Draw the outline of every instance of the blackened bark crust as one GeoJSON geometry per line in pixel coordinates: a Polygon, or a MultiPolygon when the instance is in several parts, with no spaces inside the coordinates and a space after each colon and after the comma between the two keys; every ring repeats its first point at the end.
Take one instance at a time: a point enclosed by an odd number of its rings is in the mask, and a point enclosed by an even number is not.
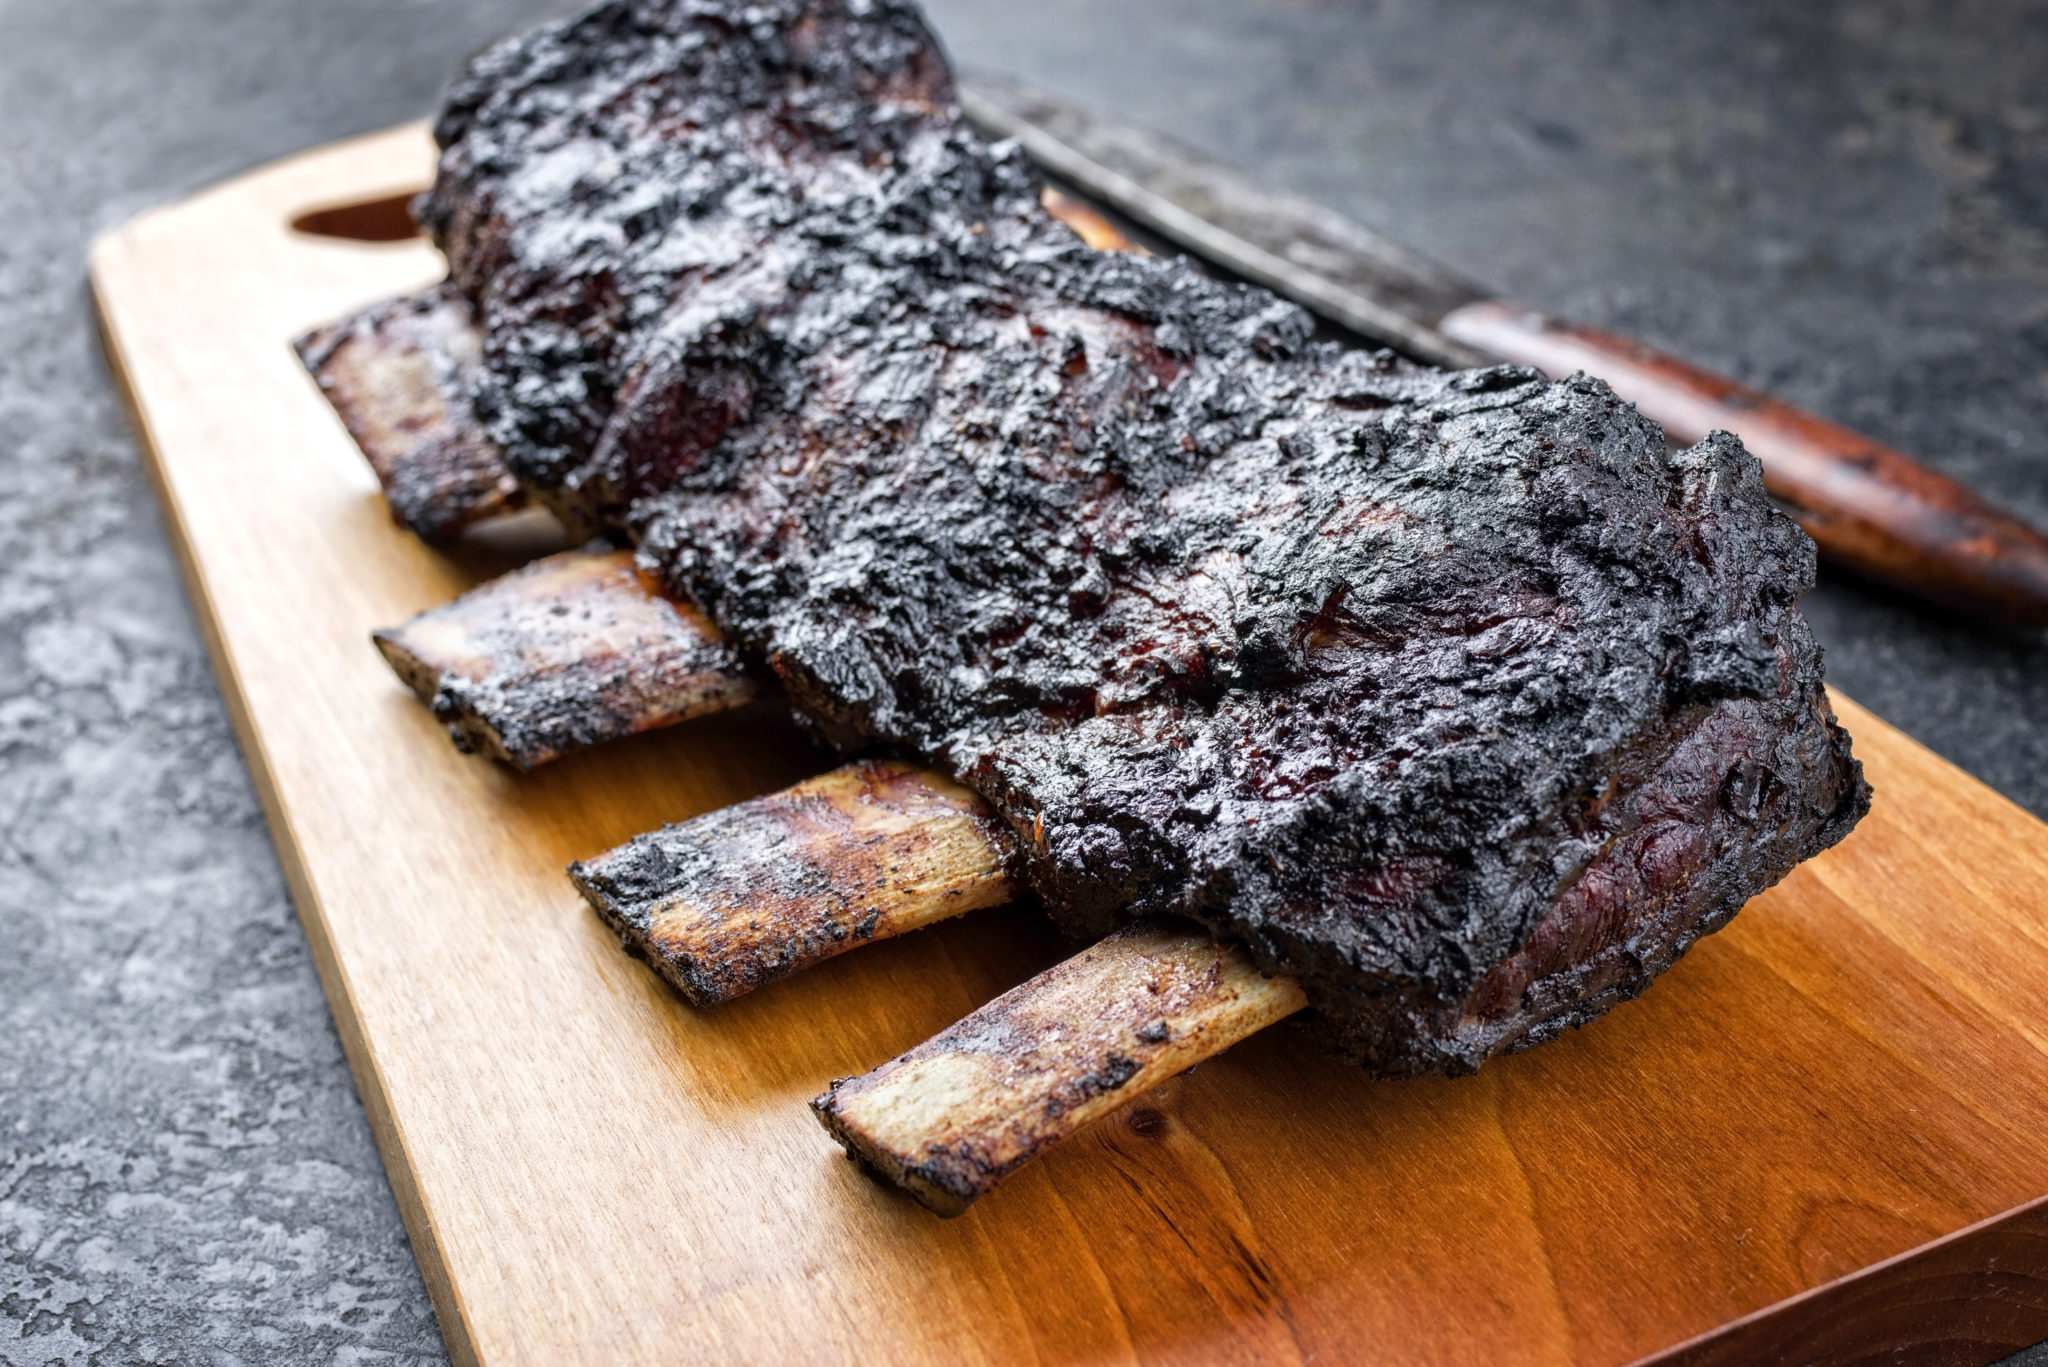
{"type": "Polygon", "coordinates": [[[1867,807],[1867,788],[1823,700],[1819,653],[1794,604],[1813,579],[1813,545],[1765,499],[1756,462],[1725,436],[1667,455],[1661,432],[1595,380],[1548,383],[1518,368],[1444,374],[1312,341],[1309,317],[1265,292],[1214,282],[1184,262],[1092,252],[1041,210],[1028,165],[961,125],[938,50],[908,4],[695,2],[605,6],[491,50],[460,80],[441,123],[442,177],[421,208],[486,329],[477,408],[526,485],[578,524],[620,531],[786,687],[827,738],[935,762],[987,796],[1023,842],[1027,875],[1062,926],[1091,935],[1136,915],[1190,916],[1305,982],[1326,1040],[1385,1073],[1455,1071],[1588,1018],[1630,994],[1792,865],[1840,838],[1867,807]]]}

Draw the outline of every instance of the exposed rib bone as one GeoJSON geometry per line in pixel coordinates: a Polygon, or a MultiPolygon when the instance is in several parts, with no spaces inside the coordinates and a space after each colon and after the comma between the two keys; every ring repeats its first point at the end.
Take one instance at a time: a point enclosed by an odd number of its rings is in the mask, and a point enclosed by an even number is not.
{"type": "Polygon", "coordinates": [[[956,1216],[995,1184],[1053,1143],[1306,1004],[1301,987],[1290,978],[1262,976],[1244,952],[1180,925],[1137,922],[1007,993],[916,1048],[858,1078],[836,1080],[811,1106],[850,1155],[942,1216],[956,1216]]]}
{"type": "Polygon", "coordinates": [[[665,597],[626,553],[567,552],[542,559],[373,637],[389,664],[446,725],[459,748],[529,768],[571,750],[743,704],[765,691],[744,674],[736,652],[694,608],[665,597]]]}
{"type": "Polygon", "coordinates": [[[448,285],[418,295],[385,301],[307,335],[296,344],[298,353],[374,469],[396,520],[426,540],[440,539],[469,524],[523,506],[524,496],[497,447],[482,432],[470,407],[471,378],[481,355],[481,340],[468,304],[448,285]]]}
{"type": "MultiPolygon", "coordinates": [[[[695,1006],[714,1006],[864,944],[1011,899],[1011,835],[977,794],[934,772],[894,761],[865,761],[843,767],[789,789],[664,828],[569,869],[572,880],[630,953],[645,959],[695,1006]]],[[[1004,995],[925,1044],[859,1078],[837,1080],[812,1108],[852,1155],[941,1215],[957,1215],[995,1183],[1062,1137],[1306,1004],[1293,979],[1263,977],[1245,953],[1178,924],[1137,923],[1004,995]]]]}
{"type": "Polygon", "coordinates": [[[1013,886],[1007,870],[1009,835],[977,794],[937,774],[891,760],[853,764],[768,796],[664,828],[571,868],[570,877],[631,952],[646,959],[694,1004],[708,1007],[863,944],[1011,899],[1013,886]]]}

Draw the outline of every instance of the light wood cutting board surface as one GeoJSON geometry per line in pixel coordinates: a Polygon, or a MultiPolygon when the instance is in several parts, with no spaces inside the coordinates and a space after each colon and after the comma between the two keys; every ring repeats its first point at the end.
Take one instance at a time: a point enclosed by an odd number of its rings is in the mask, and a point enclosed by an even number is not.
{"type": "Polygon", "coordinates": [[[831,1077],[862,1070],[923,1039],[1059,955],[1049,932],[1023,912],[985,913],[861,951],[711,1013],[691,1010],[616,946],[562,876],[562,866],[654,825],[778,787],[830,764],[769,709],[701,721],[519,776],[459,755],[372,650],[367,637],[532,552],[509,530],[444,557],[391,525],[368,469],[289,351],[289,339],[360,304],[432,282],[441,262],[420,240],[365,245],[291,231],[305,210],[391,196],[426,184],[433,154],[424,130],[410,127],[313,151],[140,218],[98,243],[92,273],[113,364],[130,394],[197,607],[356,1075],[456,1359],[541,1364],[679,1361],[1627,1363],[1704,1334],[1683,1361],[1849,1361],[1873,1332],[1920,1344],[1924,1361],[1980,1362],[2048,1330],[2048,1227],[2027,1211],[1841,1285],[1827,1284],[2048,1196],[2048,828],[1845,700],[1836,701],[1878,793],[1873,813],[1844,845],[1791,874],[1638,1001],[1571,1037],[1463,1080],[1376,1084],[1319,1056],[1286,1028],[1256,1038],[1028,1168],[960,1221],[942,1222],[866,1180],[841,1157],[803,1105],[831,1077]]]}

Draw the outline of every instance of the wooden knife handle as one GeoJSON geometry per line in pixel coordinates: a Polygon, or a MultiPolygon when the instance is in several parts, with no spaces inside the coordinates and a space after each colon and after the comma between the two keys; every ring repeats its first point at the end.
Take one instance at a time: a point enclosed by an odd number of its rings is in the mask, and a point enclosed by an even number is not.
{"type": "Polygon", "coordinates": [[[1900,452],[1757,391],[1619,335],[1565,324],[1511,304],[1487,300],[1461,307],[1443,319],[1439,330],[1460,343],[1558,377],[1582,370],[1601,378],[1684,445],[1696,442],[1718,427],[1735,433],[1763,464],[1765,482],[1833,562],[1933,602],[2015,625],[2048,625],[2048,537],[1990,505],[1965,486],[1925,467],[1900,452]]]}

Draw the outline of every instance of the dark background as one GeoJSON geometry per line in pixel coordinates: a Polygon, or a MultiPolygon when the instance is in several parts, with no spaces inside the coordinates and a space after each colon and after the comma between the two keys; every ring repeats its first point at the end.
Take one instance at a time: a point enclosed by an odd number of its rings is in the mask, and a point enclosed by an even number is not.
{"type": "MultiPolygon", "coordinates": [[[[0,1139],[0,1364],[438,1362],[441,1343],[193,625],[131,437],[97,353],[82,272],[89,237],[154,203],[299,148],[426,114],[455,61],[495,35],[565,6],[528,0],[327,0],[318,6],[208,0],[0,0],[0,1139]]],[[[962,62],[1000,69],[1237,160],[1554,313],[1634,333],[1899,445],[2048,527],[2048,4],[1507,1],[1340,3],[1306,0],[930,0],[934,23],[962,62]]],[[[1809,599],[1834,684],[2034,811],[2048,816],[2048,646],[2040,636],[2000,635],[1831,579],[1809,599]]]]}

